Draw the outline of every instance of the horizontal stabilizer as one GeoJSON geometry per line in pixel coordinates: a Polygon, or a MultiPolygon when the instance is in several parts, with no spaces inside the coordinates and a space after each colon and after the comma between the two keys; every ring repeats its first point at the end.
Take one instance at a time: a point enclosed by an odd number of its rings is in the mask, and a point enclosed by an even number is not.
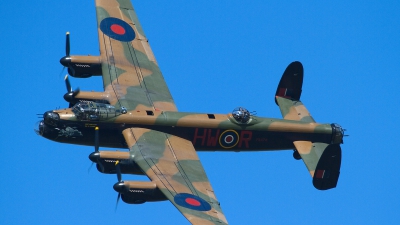
{"type": "Polygon", "coordinates": [[[336,187],[338,180],[340,172],[341,162],[341,147],[337,144],[315,143],[308,141],[295,141],[294,144],[310,173],[313,178],[313,183],[314,187],[320,190],[325,190],[336,187]]]}

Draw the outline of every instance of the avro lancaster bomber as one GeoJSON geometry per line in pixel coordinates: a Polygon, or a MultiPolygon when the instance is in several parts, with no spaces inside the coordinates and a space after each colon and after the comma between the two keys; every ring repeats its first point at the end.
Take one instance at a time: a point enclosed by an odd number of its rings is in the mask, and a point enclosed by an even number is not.
{"type": "Polygon", "coordinates": [[[66,54],[60,61],[68,70],[69,75],[78,78],[89,78],[93,76],[102,76],[104,92],[88,92],[72,89],[67,75],[65,80],[68,92],[64,95],[64,99],[69,102],[70,108],[45,112],[36,131],[43,137],[57,142],[90,146],[94,146],[94,152],[89,155],[90,160],[95,163],[99,172],[107,174],[117,174],[118,182],[113,186],[118,195],[125,203],[132,204],[168,200],[193,224],[228,224],[212,187],[197,154],[197,151],[250,151],[291,150],[295,159],[302,159],[311,175],[313,185],[316,189],[325,190],[336,187],[339,177],[341,161],[341,147],[344,131],[338,124],[320,124],[315,121],[300,100],[303,80],[303,65],[299,62],[293,62],[286,68],[278,85],[274,99],[284,119],[264,118],[256,116],[241,106],[226,114],[178,112],[176,106],[159,68],[137,16],[129,0],[96,0],[96,7],[100,56],[78,56],[70,55],[69,33],[67,33],[66,54]],[[122,181],[122,174],[131,174],[146,175],[151,181],[122,181]],[[120,149],[128,149],[128,151],[99,151],[100,147],[120,149]]]}

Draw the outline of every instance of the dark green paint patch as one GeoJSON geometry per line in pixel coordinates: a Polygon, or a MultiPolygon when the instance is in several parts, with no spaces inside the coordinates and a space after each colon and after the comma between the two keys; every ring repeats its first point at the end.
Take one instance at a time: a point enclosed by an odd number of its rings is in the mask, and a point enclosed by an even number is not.
{"type": "MultiPolygon", "coordinates": [[[[179,162],[178,162],[180,166],[183,170],[185,175],[187,175],[188,179],[192,182],[208,182],[208,179],[206,175],[202,165],[200,161],[198,160],[179,160],[179,162]]],[[[181,174],[177,174],[172,177],[181,176],[181,174]]]]}
{"type": "Polygon", "coordinates": [[[96,9],[97,18],[98,26],[102,20],[111,16],[109,14],[103,7],[97,6],[96,9]]]}
{"type": "Polygon", "coordinates": [[[103,84],[104,88],[105,88],[113,82],[113,81],[118,79],[120,75],[121,75],[127,72],[127,71],[121,69],[115,66],[115,61],[114,63],[113,59],[107,59],[110,61],[106,63],[102,63],[103,79],[103,84]]]}
{"type": "Polygon", "coordinates": [[[125,57],[130,63],[132,65],[136,68],[137,73],[143,74],[139,71],[143,68],[152,72],[152,74],[143,77],[143,82],[148,90],[151,92],[157,93],[172,99],[171,95],[159,68],[153,61],[150,61],[147,55],[133,48],[129,43],[124,46],[124,53],[125,57]]]}
{"type": "Polygon", "coordinates": [[[120,6],[121,9],[128,9],[133,10],[133,7],[130,1],[131,0],[116,0],[120,6]]]}

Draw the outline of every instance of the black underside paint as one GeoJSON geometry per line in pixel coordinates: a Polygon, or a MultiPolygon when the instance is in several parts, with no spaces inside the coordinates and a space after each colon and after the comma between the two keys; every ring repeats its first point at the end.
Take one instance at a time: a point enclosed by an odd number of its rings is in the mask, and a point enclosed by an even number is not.
{"type": "MultiPolygon", "coordinates": [[[[243,151],[266,150],[275,150],[294,149],[293,141],[299,140],[315,142],[322,142],[329,143],[331,138],[330,134],[303,133],[283,132],[258,131],[244,130],[233,130],[202,128],[179,127],[153,126],[140,126],[142,128],[146,128],[159,131],[186,139],[192,142],[197,151],[243,151]]],[[[69,124],[65,129],[58,129],[46,128],[46,132],[41,136],[57,142],[93,146],[94,144],[94,126],[84,126],[78,124],[69,124]]],[[[122,134],[123,129],[139,126],[121,126],[120,124],[102,124],[100,127],[100,146],[112,148],[127,148],[125,140],[122,134]]]]}

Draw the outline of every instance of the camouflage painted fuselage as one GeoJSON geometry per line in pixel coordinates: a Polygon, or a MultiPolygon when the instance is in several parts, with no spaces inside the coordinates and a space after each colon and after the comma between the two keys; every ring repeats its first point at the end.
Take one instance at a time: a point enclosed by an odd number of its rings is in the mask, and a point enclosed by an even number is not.
{"type": "MultiPolygon", "coordinates": [[[[94,127],[100,127],[100,146],[115,148],[127,148],[122,132],[124,129],[134,127],[149,128],[183,138],[191,141],[195,147],[197,151],[248,151],[271,150],[294,149],[293,141],[305,141],[331,143],[332,137],[332,128],[330,124],[320,124],[269,118],[264,118],[252,116],[249,122],[243,124],[236,121],[231,114],[206,114],[175,112],[151,111],[133,111],[118,116],[112,119],[101,121],[78,121],[70,109],[53,111],[60,115],[59,130],[51,132],[44,132],[43,136],[47,138],[58,142],[82,145],[94,145],[94,127]]],[[[46,129],[52,129],[47,126],[46,129]]]]}

